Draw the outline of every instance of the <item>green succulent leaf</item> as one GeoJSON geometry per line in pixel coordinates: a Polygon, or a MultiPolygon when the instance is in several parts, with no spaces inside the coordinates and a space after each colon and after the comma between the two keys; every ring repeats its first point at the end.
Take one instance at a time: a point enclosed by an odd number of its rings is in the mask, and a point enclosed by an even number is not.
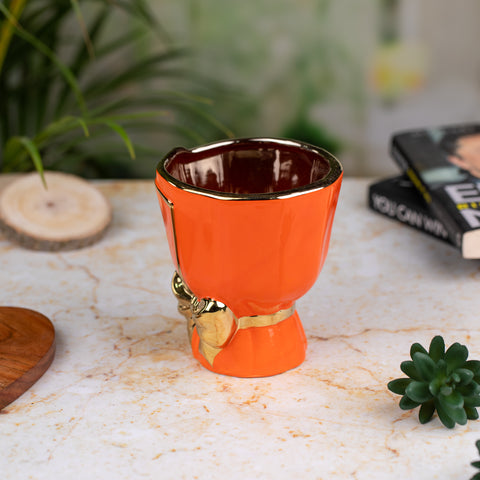
{"type": "Polygon", "coordinates": [[[473,372],[475,376],[480,375],[480,361],[478,360],[467,360],[463,366],[463,367],[468,369],[472,371],[473,372]]]}
{"type": "Polygon", "coordinates": [[[458,373],[454,372],[453,372],[450,377],[452,381],[456,384],[460,383],[461,379],[458,373]]]}
{"type": "Polygon", "coordinates": [[[430,393],[434,396],[435,396],[439,393],[442,386],[442,382],[441,379],[437,378],[434,378],[431,382],[430,380],[429,387],[430,393]]]}
{"type": "Polygon", "coordinates": [[[471,462],[471,465],[475,467],[476,468],[480,468],[480,461],[473,461],[475,462],[471,462]]]}
{"type": "Polygon", "coordinates": [[[466,368],[458,368],[454,373],[458,375],[460,377],[460,381],[458,383],[461,385],[467,385],[473,380],[474,376],[473,372],[470,370],[466,368]]]}
{"type": "Polygon", "coordinates": [[[405,391],[407,387],[412,381],[412,379],[406,378],[401,378],[390,381],[387,386],[389,390],[396,394],[401,395],[405,395],[405,391]]]}
{"type": "Polygon", "coordinates": [[[477,440],[475,443],[476,446],[479,453],[480,455],[480,440],[477,440]]]}
{"type": "Polygon", "coordinates": [[[413,343],[410,349],[410,357],[413,359],[414,354],[419,352],[424,354],[428,355],[428,353],[424,347],[421,344],[417,343],[413,343]]]}
{"type": "Polygon", "coordinates": [[[445,410],[440,403],[437,398],[436,400],[435,398],[435,407],[437,411],[438,416],[443,425],[447,427],[448,428],[454,428],[455,424],[455,421],[447,414],[445,410]]]}
{"type": "Polygon", "coordinates": [[[429,347],[429,355],[432,359],[435,362],[439,362],[437,361],[444,357],[445,353],[445,345],[444,340],[442,336],[435,336],[432,340],[429,347]]]}
{"type": "Polygon", "coordinates": [[[480,395],[480,385],[475,381],[471,381],[469,384],[465,385],[458,386],[457,389],[464,397],[469,397],[476,396],[480,395]]]}
{"type": "Polygon", "coordinates": [[[449,347],[445,354],[445,360],[447,364],[448,369],[450,372],[460,367],[463,367],[468,357],[468,351],[467,347],[456,342],[449,347]]]}
{"type": "Polygon", "coordinates": [[[453,390],[453,389],[451,386],[447,385],[442,385],[440,389],[440,394],[446,397],[452,394],[453,390]]]}
{"type": "Polygon", "coordinates": [[[439,396],[439,399],[445,407],[446,404],[448,407],[455,408],[462,408],[464,404],[464,399],[462,395],[458,392],[457,391],[453,391],[450,395],[446,396],[442,395],[439,396]]]}
{"type": "Polygon", "coordinates": [[[466,396],[468,397],[464,397],[464,406],[467,407],[480,407],[480,396],[466,396]]]}
{"type": "Polygon", "coordinates": [[[446,375],[447,371],[447,365],[444,359],[442,358],[436,363],[438,371],[446,375]]]}
{"type": "Polygon", "coordinates": [[[415,380],[421,380],[421,377],[416,368],[413,361],[409,360],[407,361],[403,361],[400,366],[400,369],[409,377],[415,380]]]}
{"type": "Polygon", "coordinates": [[[480,472],[476,474],[472,477],[471,478],[470,480],[480,480],[480,472]]]}
{"type": "Polygon", "coordinates": [[[405,393],[410,399],[416,402],[421,403],[427,402],[428,400],[432,399],[432,395],[429,389],[429,384],[424,382],[415,381],[411,381],[407,387],[405,393]]]}
{"type": "Polygon", "coordinates": [[[457,423],[460,425],[466,425],[466,424],[468,420],[467,414],[464,408],[458,408],[460,409],[455,409],[451,412],[449,412],[450,417],[457,423]]]}
{"type": "Polygon", "coordinates": [[[435,411],[435,405],[433,400],[431,400],[427,402],[422,404],[419,411],[419,420],[421,424],[423,424],[427,423],[431,420],[433,415],[435,411]]]}
{"type": "Polygon", "coordinates": [[[400,408],[403,410],[410,410],[419,406],[421,404],[418,402],[416,402],[411,399],[406,395],[404,395],[401,399],[399,403],[400,408]]]}
{"type": "Polygon", "coordinates": [[[454,399],[440,395],[438,398],[438,403],[443,409],[446,414],[455,422],[461,425],[467,424],[467,415],[463,407],[463,398],[461,398],[461,407],[458,403],[454,403],[454,399]]]}
{"type": "Polygon", "coordinates": [[[477,420],[479,417],[478,411],[475,409],[477,408],[465,406],[464,409],[469,420],[477,420]]]}
{"type": "Polygon", "coordinates": [[[429,357],[427,353],[415,352],[413,355],[413,361],[414,365],[418,372],[421,378],[426,381],[430,381],[434,378],[437,371],[436,365],[434,361],[429,357]]]}

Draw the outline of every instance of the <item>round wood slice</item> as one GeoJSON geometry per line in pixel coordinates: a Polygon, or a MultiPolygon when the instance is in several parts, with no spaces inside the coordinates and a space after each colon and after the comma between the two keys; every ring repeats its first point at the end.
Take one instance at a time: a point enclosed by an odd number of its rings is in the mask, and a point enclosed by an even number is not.
{"type": "Polygon", "coordinates": [[[80,248],[90,245],[102,237],[111,221],[112,211],[110,204],[101,192],[89,183],[81,178],[73,175],[56,172],[45,172],[47,188],[45,188],[38,173],[34,173],[23,176],[9,183],[0,193],[0,227],[7,237],[27,248],[38,250],[58,251],[80,248]]]}
{"type": "Polygon", "coordinates": [[[17,307],[0,307],[0,409],[11,403],[27,390],[41,377],[51,364],[55,353],[55,333],[53,325],[47,317],[35,311],[17,307]]]}

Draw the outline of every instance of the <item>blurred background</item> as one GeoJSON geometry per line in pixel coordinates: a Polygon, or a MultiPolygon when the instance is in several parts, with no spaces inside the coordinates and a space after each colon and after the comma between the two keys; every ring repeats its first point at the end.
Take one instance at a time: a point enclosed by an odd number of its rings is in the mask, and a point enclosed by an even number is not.
{"type": "Polygon", "coordinates": [[[232,136],[276,136],[294,138],[325,147],[337,155],[345,167],[346,175],[379,177],[399,171],[389,156],[390,134],[401,129],[475,121],[480,117],[480,5],[477,0],[289,0],[258,0],[254,2],[221,2],[213,0],[111,1],[38,0],[34,2],[2,1],[0,43],[0,167],[3,172],[30,169],[37,154],[47,168],[57,168],[87,177],[152,177],[155,163],[174,146],[192,146],[232,136]]]}

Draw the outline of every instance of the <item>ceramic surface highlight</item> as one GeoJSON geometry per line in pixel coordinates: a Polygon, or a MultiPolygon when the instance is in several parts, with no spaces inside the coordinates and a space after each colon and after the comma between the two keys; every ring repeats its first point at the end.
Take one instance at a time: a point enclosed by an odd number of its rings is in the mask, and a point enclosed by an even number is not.
{"type": "Polygon", "coordinates": [[[218,373],[243,377],[253,377],[274,375],[298,366],[305,358],[306,340],[302,325],[295,309],[295,301],[302,297],[314,284],[325,260],[343,173],[340,163],[329,153],[313,146],[288,140],[256,138],[224,141],[190,150],[179,148],[169,153],[157,166],[156,185],[171,254],[176,270],[172,284],[172,289],[179,303],[179,311],[186,317],[194,356],[207,368],[218,373]]]}

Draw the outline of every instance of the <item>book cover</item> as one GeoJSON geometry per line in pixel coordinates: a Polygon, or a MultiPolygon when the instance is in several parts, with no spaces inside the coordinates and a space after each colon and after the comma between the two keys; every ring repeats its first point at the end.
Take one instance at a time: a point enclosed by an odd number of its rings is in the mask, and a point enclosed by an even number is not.
{"type": "Polygon", "coordinates": [[[422,197],[413,184],[405,174],[393,177],[383,179],[374,183],[369,186],[368,195],[368,205],[372,210],[413,228],[445,241],[451,243],[448,233],[442,222],[433,216],[422,197]]]}
{"type": "Polygon", "coordinates": [[[460,249],[464,258],[480,258],[480,124],[464,124],[443,127],[412,130],[398,133],[392,137],[391,148],[392,156],[422,195],[432,215],[442,222],[448,232],[451,242],[460,249]]]}

